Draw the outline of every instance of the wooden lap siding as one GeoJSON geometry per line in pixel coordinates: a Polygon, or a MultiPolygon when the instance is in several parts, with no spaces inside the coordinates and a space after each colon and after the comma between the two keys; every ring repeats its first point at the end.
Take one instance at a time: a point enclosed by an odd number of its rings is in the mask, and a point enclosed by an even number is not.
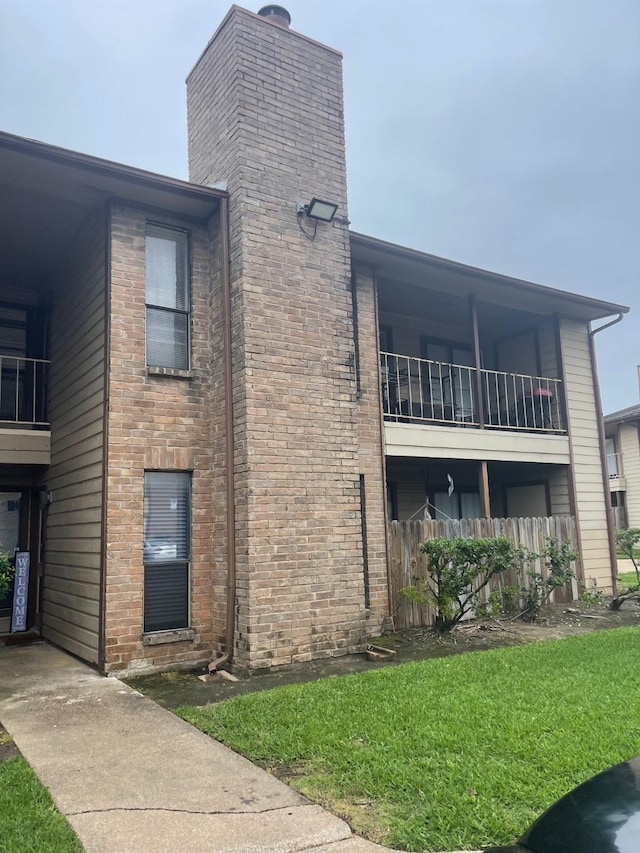
{"type": "Polygon", "coordinates": [[[598,432],[596,403],[591,362],[587,323],[563,318],[561,325],[561,337],[566,386],[567,412],[571,437],[571,449],[577,498],[576,514],[580,533],[580,547],[585,581],[589,586],[595,581],[598,587],[606,593],[612,590],[612,572],[608,538],[607,518],[598,432]]]}
{"type": "Polygon", "coordinates": [[[619,440],[618,449],[622,458],[622,473],[626,487],[626,503],[628,526],[634,528],[640,527],[640,437],[637,424],[621,424],[619,428],[619,440]]]}
{"type": "Polygon", "coordinates": [[[47,510],[45,562],[42,603],[42,631],[45,638],[92,663],[99,663],[99,631],[104,394],[105,344],[105,290],[106,272],[105,223],[102,214],[89,219],[67,251],[67,262],[55,281],[51,328],[51,373],[49,395],[52,440],[50,468],[46,475],[47,488],[52,494],[52,501],[47,510]]]}
{"type": "Polygon", "coordinates": [[[551,506],[551,515],[556,516],[571,515],[571,506],[569,494],[569,486],[567,469],[562,468],[552,470],[553,472],[549,477],[549,490],[551,506]]]}

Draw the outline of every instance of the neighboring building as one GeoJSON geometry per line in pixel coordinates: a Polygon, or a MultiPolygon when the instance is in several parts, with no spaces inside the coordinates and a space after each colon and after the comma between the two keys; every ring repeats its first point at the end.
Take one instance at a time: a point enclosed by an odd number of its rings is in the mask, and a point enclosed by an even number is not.
{"type": "Polygon", "coordinates": [[[615,528],[640,528],[640,403],[605,416],[606,455],[613,516],[615,528]]]}
{"type": "Polygon", "coordinates": [[[29,621],[44,637],[110,673],[198,663],[231,651],[236,664],[252,669],[359,651],[388,612],[387,519],[432,514],[463,516],[572,514],[579,530],[582,575],[611,590],[612,566],[605,485],[600,449],[590,323],[627,308],[497,275],[348,231],[341,54],[290,29],[281,11],[266,18],[233,6],[187,79],[190,184],[7,134],[0,135],[1,249],[0,262],[0,544],[31,553],[29,621]],[[339,205],[331,224],[311,218],[297,205],[315,196],[339,205]]]}

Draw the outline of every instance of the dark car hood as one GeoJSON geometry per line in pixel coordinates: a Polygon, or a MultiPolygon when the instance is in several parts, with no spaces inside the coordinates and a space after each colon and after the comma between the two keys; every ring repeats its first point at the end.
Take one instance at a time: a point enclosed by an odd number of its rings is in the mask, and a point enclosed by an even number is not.
{"type": "Polygon", "coordinates": [[[621,763],[601,773],[579,786],[550,807],[523,835],[515,847],[491,848],[496,853],[640,853],[640,756],[621,763]]]}

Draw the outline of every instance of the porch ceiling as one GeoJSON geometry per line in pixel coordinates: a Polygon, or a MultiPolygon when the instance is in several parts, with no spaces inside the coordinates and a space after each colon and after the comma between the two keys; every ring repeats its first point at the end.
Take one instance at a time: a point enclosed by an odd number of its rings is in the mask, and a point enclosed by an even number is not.
{"type": "Polygon", "coordinates": [[[90,207],[66,198],[58,197],[35,191],[5,185],[0,187],[0,231],[3,247],[0,259],[0,267],[6,274],[15,273],[20,277],[38,278],[57,266],[64,249],[85,218],[90,207]]]}
{"type": "Polygon", "coordinates": [[[352,259],[355,266],[359,265],[375,269],[379,283],[384,282],[391,287],[402,282],[430,290],[465,298],[473,293],[479,301],[543,315],[559,314],[563,316],[590,321],[610,316],[614,314],[628,312],[628,307],[552,288],[473,267],[363,235],[350,232],[352,259]]]}
{"type": "Polygon", "coordinates": [[[162,210],[196,220],[206,219],[215,209],[225,192],[195,185],[4,133],[0,133],[0,232],[2,244],[0,271],[4,271],[4,279],[16,272],[21,276],[37,277],[46,273],[55,266],[69,241],[91,209],[103,207],[112,199],[151,209],[162,210]]]}
{"type": "MultiPolygon", "coordinates": [[[[378,304],[382,323],[386,315],[400,315],[414,319],[421,318],[442,321],[443,328],[458,326],[462,331],[462,336],[470,338],[470,311],[468,298],[455,293],[446,292],[429,287],[389,280],[383,277],[378,283],[378,304]]],[[[524,304],[517,309],[499,304],[491,304],[480,302],[477,304],[481,342],[485,345],[496,339],[519,334],[531,329],[540,321],[540,315],[525,309],[524,304]]]]}

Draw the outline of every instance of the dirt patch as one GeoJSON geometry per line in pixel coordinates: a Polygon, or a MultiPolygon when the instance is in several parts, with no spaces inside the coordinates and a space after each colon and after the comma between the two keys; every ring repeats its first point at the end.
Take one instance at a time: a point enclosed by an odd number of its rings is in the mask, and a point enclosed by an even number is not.
{"type": "Polygon", "coordinates": [[[387,839],[384,827],[387,822],[382,816],[388,809],[384,803],[366,798],[348,800],[337,796],[330,785],[324,784],[325,774],[305,762],[295,763],[260,762],[256,763],[269,773],[284,782],[304,796],[319,804],[347,822],[355,833],[383,846],[387,839]]]}
{"type": "Polygon", "coordinates": [[[0,763],[21,754],[7,731],[0,725],[0,763]]]}
{"type": "Polygon", "coordinates": [[[128,683],[163,706],[171,709],[184,705],[202,706],[242,694],[339,675],[362,672],[381,667],[445,656],[578,635],[599,630],[640,625],[640,606],[634,602],[626,602],[619,611],[610,611],[606,604],[574,603],[551,605],[542,609],[537,621],[532,624],[506,617],[464,624],[450,634],[440,637],[427,628],[408,629],[376,638],[374,643],[392,648],[398,653],[393,661],[372,663],[362,655],[341,657],[290,666],[242,677],[236,682],[211,679],[204,683],[196,678],[203,673],[173,671],[130,679],[128,683]]]}
{"type": "Polygon", "coordinates": [[[401,658],[421,659],[478,650],[515,645],[530,642],[574,636],[599,630],[640,625],[640,607],[634,600],[626,603],[617,611],[611,611],[605,603],[593,604],[574,602],[567,604],[548,605],[542,609],[537,620],[532,623],[508,616],[478,622],[472,621],[459,627],[449,634],[437,636],[428,628],[407,629],[381,638],[376,642],[396,648],[406,646],[406,652],[401,658]]]}

